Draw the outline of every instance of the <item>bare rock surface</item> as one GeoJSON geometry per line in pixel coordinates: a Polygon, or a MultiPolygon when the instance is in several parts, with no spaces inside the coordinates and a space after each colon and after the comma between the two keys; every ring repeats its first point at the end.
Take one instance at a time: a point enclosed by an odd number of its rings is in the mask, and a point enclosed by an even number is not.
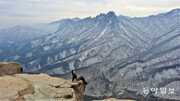
{"type": "Polygon", "coordinates": [[[16,62],[0,62],[0,76],[7,75],[12,75],[21,73],[23,70],[22,66],[20,66],[22,65],[16,62]]]}
{"type": "Polygon", "coordinates": [[[48,100],[57,101],[83,101],[83,95],[86,85],[84,85],[81,81],[79,82],[72,83],[71,81],[65,80],[60,78],[52,77],[46,74],[36,74],[32,75],[28,74],[15,74],[17,75],[9,76],[7,75],[0,77],[0,100],[15,100],[28,101],[37,100],[50,101],[48,100]]]}
{"type": "Polygon", "coordinates": [[[10,76],[2,76],[4,77],[0,77],[0,99],[3,100],[8,100],[17,99],[18,97],[18,93],[24,89],[26,89],[29,85],[30,84],[26,81],[22,79],[16,77],[10,76]]]}

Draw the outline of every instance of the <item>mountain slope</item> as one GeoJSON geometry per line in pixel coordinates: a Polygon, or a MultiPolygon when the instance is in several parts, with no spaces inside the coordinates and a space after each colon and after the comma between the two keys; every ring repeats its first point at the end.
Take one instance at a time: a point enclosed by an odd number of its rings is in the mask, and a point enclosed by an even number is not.
{"type": "Polygon", "coordinates": [[[52,34],[28,41],[23,44],[17,43],[11,46],[16,48],[13,48],[16,53],[12,53],[11,57],[7,58],[6,57],[6,61],[11,60],[15,60],[25,65],[25,71],[35,71],[37,70],[41,72],[52,73],[56,72],[59,74],[68,72],[72,69],[76,68],[80,68],[96,63],[100,62],[107,57],[110,53],[114,51],[121,50],[120,57],[115,55],[111,57],[115,59],[124,58],[132,54],[140,52],[138,48],[142,47],[144,49],[148,48],[147,45],[148,44],[145,40],[149,38],[145,36],[141,33],[137,33],[136,29],[129,28],[124,25],[113,12],[110,12],[106,14],[101,14],[93,18],[87,18],[77,21],[72,20],[70,19],[66,21],[66,23],[59,27],[57,32],[52,34]],[[21,58],[15,58],[19,56],[21,58]],[[68,64],[72,64],[69,67],[68,64]],[[42,59],[43,56],[43,61],[42,59]]]}
{"type": "MultiPolygon", "coordinates": [[[[57,21],[56,21],[49,23],[45,24],[47,23],[44,24],[44,23],[37,24],[31,27],[42,30],[48,33],[53,33],[57,31],[59,26],[64,25],[62,24],[66,24],[66,21],[70,20],[69,18],[68,19],[64,19],[57,21]]],[[[76,21],[80,20],[80,18],[76,17],[74,18],[71,19],[71,20],[76,21]]]]}
{"type": "MultiPolygon", "coordinates": [[[[7,46],[4,46],[8,53],[4,52],[5,53],[0,52],[1,61],[10,61],[14,60],[23,64],[25,72],[30,72],[37,73],[42,72],[57,76],[62,76],[67,79],[71,77],[69,72],[73,69],[77,69],[77,74],[82,75],[90,82],[88,85],[86,92],[87,95],[102,96],[120,96],[124,91],[131,92],[136,95],[137,94],[149,97],[155,96],[170,99],[179,99],[179,87],[175,88],[177,93],[173,95],[165,95],[149,93],[149,95],[143,94],[143,87],[175,87],[180,84],[179,79],[180,72],[179,68],[180,62],[179,58],[180,46],[179,36],[180,30],[180,9],[176,9],[169,12],[142,18],[135,18],[117,17],[113,11],[103,14],[103,13],[92,18],[90,17],[78,20],[68,19],[62,24],[58,28],[56,32],[22,42],[18,42],[7,46]]],[[[1,50],[3,47],[0,47],[1,50]]]]}
{"type": "Polygon", "coordinates": [[[19,42],[34,38],[42,36],[47,34],[47,33],[41,30],[32,28],[33,27],[26,26],[22,26],[18,25],[20,26],[15,26],[10,28],[2,29],[0,31],[0,36],[1,34],[0,40],[0,44],[13,43],[19,42]]]}

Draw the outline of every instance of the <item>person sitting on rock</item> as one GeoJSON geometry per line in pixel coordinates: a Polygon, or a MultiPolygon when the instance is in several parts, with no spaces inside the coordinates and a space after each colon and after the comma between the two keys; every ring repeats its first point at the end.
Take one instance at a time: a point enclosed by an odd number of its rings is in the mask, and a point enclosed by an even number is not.
{"type": "Polygon", "coordinates": [[[72,81],[73,83],[76,79],[76,81],[82,80],[84,84],[88,84],[84,78],[83,76],[79,76],[79,77],[76,75],[75,70],[73,70],[71,71],[72,75],[72,81]]]}

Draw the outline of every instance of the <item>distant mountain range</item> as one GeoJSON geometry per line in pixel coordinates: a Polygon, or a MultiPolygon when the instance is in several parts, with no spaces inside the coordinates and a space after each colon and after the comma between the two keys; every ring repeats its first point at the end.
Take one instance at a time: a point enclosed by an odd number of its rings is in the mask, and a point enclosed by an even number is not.
{"type": "Polygon", "coordinates": [[[138,17],[132,18],[125,16],[118,16],[112,11],[105,14],[102,13],[92,18],[90,17],[82,19],[77,18],[71,19],[65,19],[47,24],[39,24],[30,27],[26,26],[17,26],[10,28],[0,30],[0,61],[16,61],[23,64],[25,72],[38,73],[47,73],[52,75],[59,76],[66,78],[71,78],[69,72],[73,69],[77,69],[77,74],[85,76],[89,83],[85,94],[95,96],[121,96],[124,90],[131,92],[135,92],[135,95],[153,96],[171,99],[180,99],[180,58],[180,9],[175,9],[169,12],[145,17],[138,17]],[[163,95],[159,93],[157,94],[151,93],[147,95],[143,94],[143,87],[174,87],[176,92],[174,95],[167,94],[163,95]]]}
{"type": "Polygon", "coordinates": [[[1,38],[0,36],[0,44],[13,43],[25,41],[25,40],[30,39],[36,38],[47,34],[47,33],[42,30],[33,28],[29,26],[22,26],[18,25],[10,28],[2,29],[0,31],[1,38]]]}

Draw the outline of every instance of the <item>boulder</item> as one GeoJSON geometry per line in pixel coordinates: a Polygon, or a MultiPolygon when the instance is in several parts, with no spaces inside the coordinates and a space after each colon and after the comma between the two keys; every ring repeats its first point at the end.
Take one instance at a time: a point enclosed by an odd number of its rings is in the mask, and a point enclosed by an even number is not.
{"type": "Polygon", "coordinates": [[[22,66],[20,66],[22,65],[16,62],[0,62],[0,76],[7,75],[12,75],[21,73],[23,70],[22,66]]]}

